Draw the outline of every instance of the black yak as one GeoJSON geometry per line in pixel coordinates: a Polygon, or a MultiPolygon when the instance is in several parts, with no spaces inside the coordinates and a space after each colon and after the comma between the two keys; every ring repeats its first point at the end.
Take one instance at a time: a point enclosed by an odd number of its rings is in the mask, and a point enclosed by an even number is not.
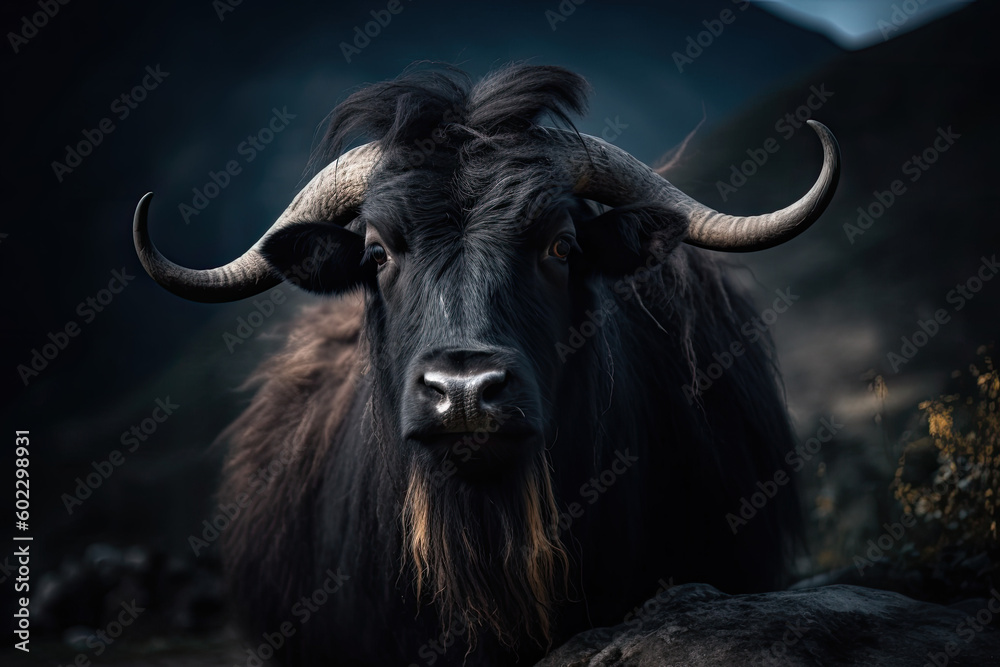
{"type": "Polygon", "coordinates": [[[806,196],[782,211],[754,217],[728,217],[694,201],[625,151],[575,130],[570,116],[584,112],[588,86],[581,77],[559,67],[512,65],[474,83],[454,68],[417,69],[353,94],[335,109],[324,144],[333,161],[308,183],[273,226],[242,257],[223,267],[199,271],[173,264],[154,248],[147,233],[148,194],[137,207],[134,232],[137,250],[148,273],[165,288],[187,299],[216,302],[250,297],[287,280],[323,297],[293,324],[285,349],[258,371],[253,403],[224,435],[231,445],[220,499],[243,509],[223,536],[222,552],[236,606],[263,658],[279,643],[279,659],[288,665],[528,664],[582,629],[620,623],[666,582],[705,581],[731,593],[778,586],[800,520],[796,493],[787,487],[738,529],[725,518],[785,465],[781,458],[794,444],[768,338],[748,343],[739,329],[756,311],[703,248],[737,252],[767,248],[788,240],[816,220],[831,199],[840,167],[837,144],[825,126],[812,122],[825,150],[821,175],[806,196]],[[744,348],[707,388],[702,368],[742,344],[744,348]],[[362,135],[371,141],[340,155],[345,144],[362,135]]]}

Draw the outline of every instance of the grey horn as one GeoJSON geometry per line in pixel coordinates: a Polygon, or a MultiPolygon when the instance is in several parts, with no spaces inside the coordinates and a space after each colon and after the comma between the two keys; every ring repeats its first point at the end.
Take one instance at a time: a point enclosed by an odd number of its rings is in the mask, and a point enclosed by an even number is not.
{"type": "Polygon", "coordinates": [[[703,248],[729,252],[746,252],[767,249],[784,243],[802,232],[818,219],[833,197],[840,171],[840,152],[835,138],[828,128],[817,121],[809,119],[808,123],[819,136],[824,151],[824,162],[818,178],[810,190],[798,201],[780,211],[754,216],[733,216],[720,213],[694,200],[627,152],[596,137],[581,134],[586,147],[584,151],[576,134],[563,130],[549,130],[559,151],[566,151],[575,194],[611,206],[619,206],[635,202],[659,203],[682,216],[688,223],[686,243],[703,248]]]}
{"type": "Polygon", "coordinates": [[[277,231],[301,222],[332,220],[361,203],[371,170],[379,157],[378,147],[371,143],[352,149],[315,175],[262,237],[240,257],[223,266],[210,269],[192,269],[175,264],[162,255],[150,239],[147,226],[148,208],[153,195],[149,192],[140,199],[135,212],[133,230],[135,247],[143,267],[154,280],[169,291],[188,300],[210,303],[234,301],[256,295],[281,283],[284,278],[272,270],[260,252],[266,239],[277,231]]]}

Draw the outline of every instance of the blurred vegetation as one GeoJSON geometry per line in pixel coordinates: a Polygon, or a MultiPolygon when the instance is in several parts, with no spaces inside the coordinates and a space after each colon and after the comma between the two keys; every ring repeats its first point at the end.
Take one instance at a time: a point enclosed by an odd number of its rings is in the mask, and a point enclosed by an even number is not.
{"type": "Polygon", "coordinates": [[[970,598],[989,597],[1000,584],[1000,376],[991,347],[980,346],[976,362],[965,372],[953,371],[944,394],[894,414],[887,407],[890,390],[882,376],[872,370],[862,375],[876,407],[872,422],[880,429],[882,455],[875,454],[876,438],[848,435],[821,452],[822,459],[812,476],[805,477],[804,495],[815,500],[808,529],[811,557],[800,563],[801,577],[811,585],[850,584],[892,590],[917,599],[947,604],[970,598]],[[906,428],[898,438],[889,436],[898,427],[906,428]]]}
{"type": "Polygon", "coordinates": [[[891,487],[904,512],[912,514],[919,519],[912,538],[922,561],[935,560],[948,550],[961,549],[973,554],[995,552],[1000,546],[998,498],[1000,494],[1000,376],[991,356],[985,355],[985,348],[980,348],[981,364],[969,366],[977,387],[976,396],[946,395],[920,404],[919,408],[929,433],[928,437],[908,444],[901,457],[891,487]],[[921,470],[929,455],[935,455],[936,466],[929,476],[921,470]]]}

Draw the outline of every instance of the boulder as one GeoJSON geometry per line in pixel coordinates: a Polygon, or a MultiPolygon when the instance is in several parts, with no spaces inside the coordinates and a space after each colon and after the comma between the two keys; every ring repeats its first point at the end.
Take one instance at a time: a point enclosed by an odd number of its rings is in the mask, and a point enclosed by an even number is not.
{"type": "Polygon", "coordinates": [[[616,627],[595,629],[578,634],[539,663],[539,667],[657,666],[816,665],[865,665],[921,667],[1000,665],[1000,592],[993,590],[991,599],[970,600],[950,607],[917,601],[896,593],[854,586],[836,585],[812,589],[729,596],[706,584],[687,584],[672,587],[647,602],[638,613],[616,627]]]}

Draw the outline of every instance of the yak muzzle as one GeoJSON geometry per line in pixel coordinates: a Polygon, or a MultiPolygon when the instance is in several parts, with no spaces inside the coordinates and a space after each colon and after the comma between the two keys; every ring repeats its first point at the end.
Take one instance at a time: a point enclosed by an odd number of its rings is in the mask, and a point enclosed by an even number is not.
{"type": "Polygon", "coordinates": [[[514,353],[503,349],[469,349],[451,348],[435,350],[422,355],[412,366],[403,397],[402,432],[407,440],[416,441],[433,452],[454,459],[460,454],[457,463],[509,460],[540,436],[537,390],[514,353]]]}
{"type": "Polygon", "coordinates": [[[473,431],[480,428],[489,428],[501,411],[504,389],[507,384],[508,372],[502,368],[489,368],[464,371],[444,368],[424,371],[421,379],[423,386],[430,390],[418,389],[421,401],[425,402],[425,408],[439,416],[446,432],[473,431]]]}

